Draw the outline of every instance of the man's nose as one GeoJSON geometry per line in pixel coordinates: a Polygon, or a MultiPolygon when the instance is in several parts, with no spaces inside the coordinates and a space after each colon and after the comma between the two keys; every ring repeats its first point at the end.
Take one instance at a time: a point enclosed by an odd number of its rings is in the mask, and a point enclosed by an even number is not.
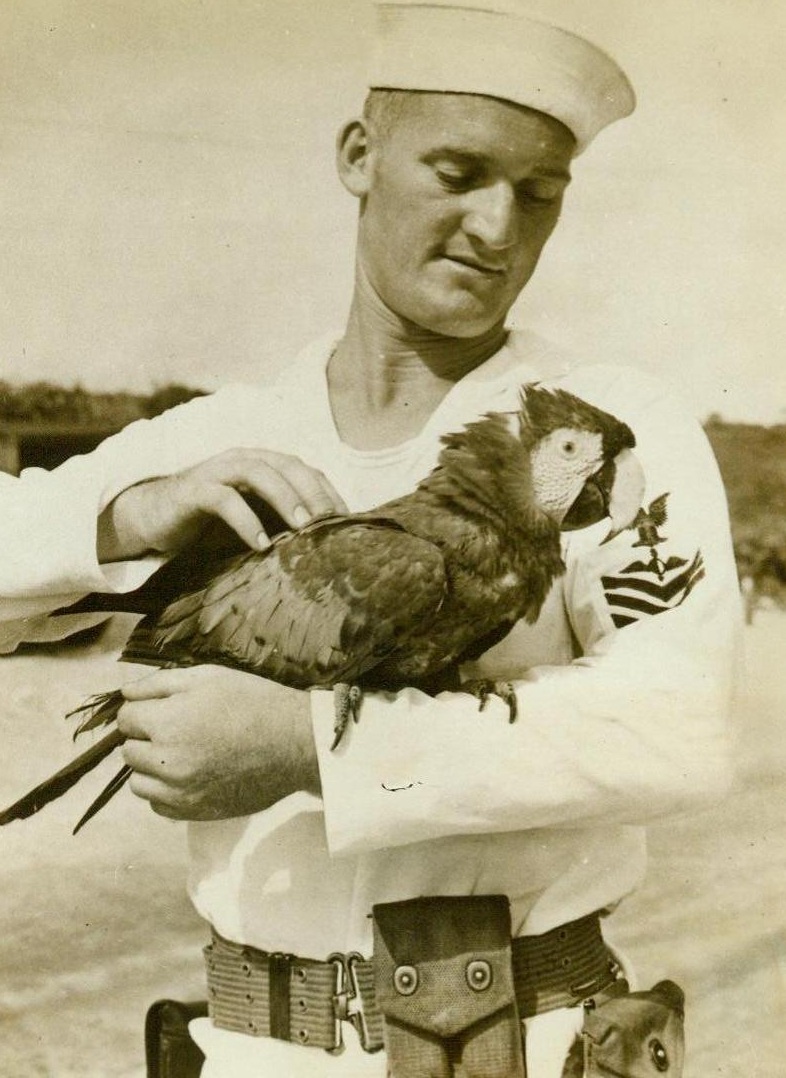
{"type": "Polygon", "coordinates": [[[509,184],[498,182],[475,190],[470,194],[471,202],[463,222],[465,232],[480,241],[491,250],[503,250],[515,245],[518,239],[517,205],[515,192],[509,184]]]}

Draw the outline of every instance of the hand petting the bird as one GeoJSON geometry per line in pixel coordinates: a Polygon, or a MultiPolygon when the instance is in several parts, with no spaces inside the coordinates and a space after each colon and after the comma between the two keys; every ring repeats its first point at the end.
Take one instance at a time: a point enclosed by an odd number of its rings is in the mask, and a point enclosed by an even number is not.
{"type": "Polygon", "coordinates": [[[98,557],[101,562],[120,560],[152,551],[172,554],[194,543],[212,520],[220,519],[252,549],[264,549],[270,544],[267,532],[245,494],[271,506],[287,525],[295,529],[315,516],[346,511],[346,505],[322,473],[290,455],[259,449],[238,449],[227,451],[174,475],[146,481],[128,488],[115,498],[98,518],[98,557]]]}

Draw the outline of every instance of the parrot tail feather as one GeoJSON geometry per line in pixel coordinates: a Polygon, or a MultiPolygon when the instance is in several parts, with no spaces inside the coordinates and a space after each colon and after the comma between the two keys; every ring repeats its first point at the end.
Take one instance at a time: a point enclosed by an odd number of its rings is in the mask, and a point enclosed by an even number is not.
{"type": "Polygon", "coordinates": [[[66,718],[82,715],[74,734],[74,741],[82,733],[108,724],[116,719],[118,712],[124,701],[123,693],[116,689],[115,691],[100,693],[90,697],[80,705],[67,713],[66,718]]]}
{"type": "Polygon", "coordinates": [[[75,826],[72,832],[75,836],[87,822],[95,816],[124,785],[132,773],[132,769],[125,765],[113,778],[90,805],[75,826]]]}
{"type": "Polygon", "coordinates": [[[95,767],[126,739],[118,729],[114,729],[107,735],[69,763],[55,774],[29,792],[8,808],[0,812],[0,827],[15,820],[26,818],[34,814],[47,804],[65,793],[95,767]]]}

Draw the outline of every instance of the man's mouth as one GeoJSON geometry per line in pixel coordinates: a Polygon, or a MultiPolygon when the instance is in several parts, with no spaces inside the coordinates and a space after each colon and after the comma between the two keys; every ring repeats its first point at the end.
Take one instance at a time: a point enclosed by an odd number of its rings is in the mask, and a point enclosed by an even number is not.
{"type": "Polygon", "coordinates": [[[480,260],[461,255],[447,254],[444,257],[449,261],[463,267],[474,271],[485,276],[493,277],[505,275],[506,270],[505,266],[493,263],[484,262],[480,260]]]}

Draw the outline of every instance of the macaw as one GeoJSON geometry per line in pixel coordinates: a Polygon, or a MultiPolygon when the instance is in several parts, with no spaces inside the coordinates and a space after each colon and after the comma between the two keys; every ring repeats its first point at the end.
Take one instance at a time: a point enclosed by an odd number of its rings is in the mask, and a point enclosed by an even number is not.
{"type": "MultiPolygon", "coordinates": [[[[122,652],[121,660],[165,667],[213,663],[238,668],[299,689],[332,688],[336,697],[335,749],[351,716],[357,721],[363,692],[416,686],[431,692],[458,686],[457,669],[503,638],[520,618],[534,624],[553,582],[562,574],[561,531],[588,526],[609,516],[611,529],[604,542],[631,524],[640,509],[645,480],[633,451],[635,438],[627,424],[564,390],[532,384],[522,388],[518,410],[491,413],[444,437],[436,466],[411,493],[366,512],[320,517],[296,531],[283,531],[264,552],[245,549],[230,555],[193,549],[177,554],[134,593],[88,595],[66,612],[109,610],[143,614],[122,652]]],[[[125,740],[115,727],[102,740],[0,814],[0,825],[32,814],[69,788],[125,740]]],[[[124,699],[120,690],[92,698],[75,711],[87,713],[77,732],[113,723],[124,699]]],[[[515,719],[516,697],[510,685],[481,682],[460,687],[479,696],[482,706],[490,692],[502,695],[515,719]]],[[[121,787],[131,771],[126,767],[116,776],[77,824],[76,831],[121,787]]]]}

